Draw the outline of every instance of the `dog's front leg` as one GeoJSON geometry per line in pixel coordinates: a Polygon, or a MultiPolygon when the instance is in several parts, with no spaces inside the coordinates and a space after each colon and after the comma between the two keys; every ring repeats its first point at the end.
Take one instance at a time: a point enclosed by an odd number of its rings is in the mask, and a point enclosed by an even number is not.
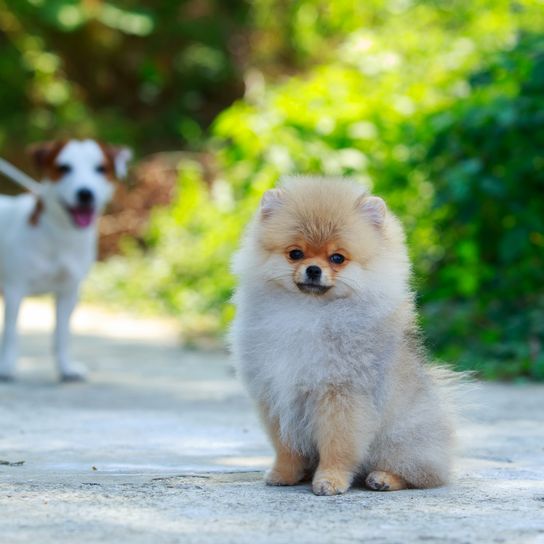
{"type": "Polygon", "coordinates": [[[331,388],[319,399],[315,416],[314,431],[319,457],[319,463],[312,482],[313,490],[316,495],[332,495],[344,493],[348,490],[356,474],[362,463],[375,434],[377,426],[377,417],[371,401],[365,396],[335,387],[331,388]]]}
{"type": "Polygon", "coordinates": [[[7,381],[13,379],[16,361],[18,355],[17,328],[17,321],[20,307],[24,294],[22,289],[9,287],[4,287],[4,324],[3,339],[0,357],[0,380],[7,381]]]}
{"type": "Polygon", "coordinates": [[[83,364],[71,361],[69,350],[70,332],[70,319],[78,299],[78,286],[76,286],[58,293],[56,297],[56,312],[55,351],[59,371],[62,381],[81,381],[86,379],[87,371],[83,364]]]}
{"type": "Polygon", "coordinates": [[[279,423],[277,419],[272,417],[268,408],[264,402],[260,404],[261,417],[274,447],[276,454],[276,458],[273,467],[266,473],[265,480],[267,485],[280,486],[285,486],[294,485],[300,482],[304,479],[306,470],[309,464],[308,459],[301,455],[285,444],[280,435],[279,423]]]}

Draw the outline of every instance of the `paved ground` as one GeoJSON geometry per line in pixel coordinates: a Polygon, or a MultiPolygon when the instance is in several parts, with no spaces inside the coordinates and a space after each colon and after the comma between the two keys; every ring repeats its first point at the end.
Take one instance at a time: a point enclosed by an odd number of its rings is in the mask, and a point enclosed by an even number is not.
{"type": "Polygon", "coordinates": [[[171,323],[136,320],[84,309],[78,312],[75,346],[77,357],[91,366],[92,378],[88,384],[57,385],[48,352],[50,318],[42,303],[30,303],[23,316],[24,339],[19,382],[0,385],[0,460],[25,463],[21,466],[0,465],[0,542],[7,543],[129,542],[134,543],[253,543],[257,542],[336,543],[351,542],[544,543],[544,387],[485,385],[470,394],[472,405],[462,432],[463,445],[454,484],[444,489],[378,494],[358,488],[341,497],[314,497],[307,485],[291,488],[267,488],[261,483],[262,469],[269,463],[271,453],[249,403],[222,354],[186,352],[178,347],[171,323]]]}

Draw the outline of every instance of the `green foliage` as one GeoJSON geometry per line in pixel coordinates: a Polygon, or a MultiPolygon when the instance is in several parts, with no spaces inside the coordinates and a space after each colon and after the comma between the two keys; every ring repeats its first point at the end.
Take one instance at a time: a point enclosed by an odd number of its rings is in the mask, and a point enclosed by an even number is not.
{"type": "Polygon", "coordinates": [[[245,98],[223,112],[215,121],[209,145],[219,165],[219,178],[210,194],[195,164],[183,164],[177,201],[169,210],[157,211],[150,231],[145,263],[140,257],[105,265],[94,276],[94,290],[117,277],[139,276],[117,287],[131,297],[150,294],[156,305],[180,315],[190,334],[222,332],[233,311],[227,303],[234,282],[228,271],[228,260],[263,191],[274,185],[281,174],[301,172],[353,176],[385,198],[407,227],[426,330],[433,350],[462,368],[477,368],[484,377],[524,375],[544,379],[542,343],[542,161],[542,39],[521,33],[543,30],[543,14],[537,3],[481,0],[474,2],[323,2],[311,0],[285,4],[278,0],[261,0],[253,4],[253,20],[259,36],[253,56],[266,73],[249,72],[245,98]],[[296,71],[296,76],[278,77],[285,69],[296,71]]]}
{"type": "Polygon", "coordinates": [[[485,377],[525,376],[544,380],[544,217],[542,201],[544,158],[544,10],[538,0],[383,0],[354,1],[218,0],[0,0],[0,151],[19,162],[22,148],[30,141],[70,134],[128,143],[145,152],[183,146],[212,153],[219,172],[210,190],[198,162],[183,162],[177,199],[169,208],[155,211],[143,249],[127,239],[124,255],[99,266],[88,285],[93,297],[179,314],[186,335],[221,334],[234,312],[227,302],[234,284],[227,263],[261,195],[283,174],[298,172],[353,176],[385,198],[407,227],[426,333],[436,354],[464,368],[475,368],[485,377]]]}
{"type": "Polygon", "coordinates": [[[17,159],[21,149],[31,141],[66,135],[91,136],[132,145],[143,151],[156,151],[184,145],[197,146],[202,139],[203,130],[217,113],[239,96],[242,86],[241,61],[237,45],[246,30],[248,9],[244,0],[229,0],[228,6],[220,0],[118,0],[113,2],[69,0],[0,0],[0,151],[17,159]]]}
{"type": "Polygon", "coordinates": [[[523,375],[544,380],[544,204],[541,196],[544,191],[544,36],[526,34],[512,49],[497,56],[483,69],[471,76],[469,96],[430,120],[437,128],[434,142],[425,159],[435,188],[436,229],[440,231],[443,253],[433,265],[429,284],[423,300],[429,317],[429,328],[439,350],[470,368],[476,364],[483,373],[508,377],[523,375]],[[482,361],[495,361],[492,367],[482,361]]]}
{"type": "Polygon", "coordinates": [[[209,196],[202,184],[202,172],[199,163],[185,161],[180,184],[181,192],[174,205],[167,210],[156,211],[147,238],[148,248],[144,256],[130,240],[126,241],[124,256],[116,257],[100,265],[90,279],[88,289],[94,298],[115,303],[127,301],[130,305],[144,311],[149,309],[179,314],[184,336],[189,339],[223,329],[232,316],[232,309],[225,304],[232,290],[232,279],[228,273],[229,252],[240,231],[240,219],[233,213],[233,205],[228,192],[221,194],[221,183],[216,184],[213,207],[209,202],[209,196]]]}

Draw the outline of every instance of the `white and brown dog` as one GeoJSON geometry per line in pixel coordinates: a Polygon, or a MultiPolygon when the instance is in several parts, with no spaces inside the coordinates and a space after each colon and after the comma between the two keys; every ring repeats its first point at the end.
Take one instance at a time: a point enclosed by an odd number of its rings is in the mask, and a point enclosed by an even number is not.
{"type": "Polygon", "coordinates": [[[132,153],[126,148],[104,145],[92,140],[70,140],[37,144],[29,150],[42,178],[40,195],[26,194],[14,197],[0,196],[0,288],[4,297],[4,331],[0,359],[0,379],[8,380],[13,378],[17,356],[17,319],[21,302],[25,296],[52,293],[56,296],[55,353],[61,380],[80,380],[85,378],[86,370],[82,365],[72,361],[69,354],[70,317],[77,302],[80,283],[88,272],[96,257],[97,233],[96,220],[113,193],[113,180],[126,175],[126,165],[132,153]]]}

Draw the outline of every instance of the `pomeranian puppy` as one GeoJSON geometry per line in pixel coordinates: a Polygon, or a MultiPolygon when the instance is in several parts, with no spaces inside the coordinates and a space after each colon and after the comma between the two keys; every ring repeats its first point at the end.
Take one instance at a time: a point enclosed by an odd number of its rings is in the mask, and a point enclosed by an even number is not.
{"type": "Polygon", "coordinates": [[[294,485],[312,476],[313,492],[319,496],[345,493],[355,479],[363,478],[368,488],[378,491],[436,487],[447,483],[452,453],[452,424],[440,384],[445,371],[427,365],[418,341],[414,301],[409,285],[410,269],[403,228],[380,197],[368,195],[362,187],[346,180],[300,177],[284,179],[278,188],[266,192],[232,265],[240,283],[234,297],[237,311],[231,332],[232,351],[238,362],[240,373],[259,409],[264,424],[277,454],[274,464],[265,476],[267,485],[294,485]]]}

